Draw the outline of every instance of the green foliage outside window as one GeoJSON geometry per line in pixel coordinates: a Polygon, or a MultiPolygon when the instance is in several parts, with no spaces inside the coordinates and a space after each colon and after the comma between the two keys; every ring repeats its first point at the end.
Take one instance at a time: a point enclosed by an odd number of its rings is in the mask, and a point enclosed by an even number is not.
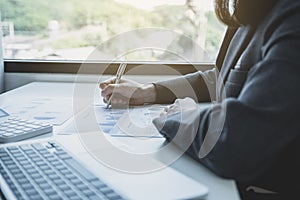
{"type": "MultiPolygon", "coordinates": [[[[14,30],[16,36],[35,36],[27,40],[32,40],[31,44],[33,48],[42,49],[46,46],[55,49],[78,48],[83,47],[97,46],[109,38],[120,33],[138,28],[152,27],[165,28],[178,31],[193,39],[195,28],[186,18],[186,14],[188,7],[185,5],[169,5],[157,7],[151,11],[146,11],[129,5],[116,2],[112,0],[90,0],[86,1],[78,0],[4,0],[0,1],[1,22],[13,22],[14,30]],[[57,37],[49,38],[49,22],[54,21],[59,22],[59,27],[62,31],[57,37]]],[[[210,52],[216,52],[219,47],[224,27],[220,25],[212,11],[208,11],[205,15],[208,22],[205,28],[207,37],[205,43],[205,49],[210,52]]]]}

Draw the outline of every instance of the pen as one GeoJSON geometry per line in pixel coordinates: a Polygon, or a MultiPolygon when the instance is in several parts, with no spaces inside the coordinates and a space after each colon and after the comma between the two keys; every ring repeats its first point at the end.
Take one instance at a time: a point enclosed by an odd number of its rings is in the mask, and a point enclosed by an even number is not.
{"type": "MultiPolygon", "coordinates": [[[[117,71],[116,76],[115,84],[118,84],[120,82],[122,75],[123,75],[127,64],[125,63],[121,63],[117,71]]],[[[107,105],[106,109],[108,109],[111,104],[112,99],[113,95],[113,92],[109,99],[107,103],[107,105]]]]}

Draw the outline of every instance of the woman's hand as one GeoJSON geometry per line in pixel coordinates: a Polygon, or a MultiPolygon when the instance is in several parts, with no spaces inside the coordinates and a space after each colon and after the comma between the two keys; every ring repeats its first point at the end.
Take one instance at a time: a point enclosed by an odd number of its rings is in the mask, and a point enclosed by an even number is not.
{"type": "Polygon", "coordinates": [[[100,82],[100,87],[102,90],[101,94],[103,98],[104,102],[107,102],[111,96],[112,94],[112,102],[111,100],[112,105],[142,105],[146,103],[154,103],[156,94],[155,89],[153,84],[141,84],[137,82],[131,80],[121,79],[119,83],[120,84],[115,84],[115,78],[113,78],[108,80],[101,83],[100,82]]]}
{"type": "Polygon", "coordinates": [[[169,115],[181,112],[192,110],[197,110],[198,107],[196,102],[192,99],[187,97],[188,98],[180,99],[176,99],[175,102],[171,105],[165,108],[165,110],[159,115],[162,116],[169,115]]]}
{"type": "Polygon", "coordinates": [[[189,147],[194,138],[197,133],[200,117],[200,109],[197,103],[193,99],[189,98],[183,99],[177,99],[173,104],[168,107],[161,113],[159,117],[153,119],[153,123],[159,132],[169,141],[173,140],[178,146],[185,150],[189,147]],[[176,136],[176,140],[172,139],[176,136]]]}

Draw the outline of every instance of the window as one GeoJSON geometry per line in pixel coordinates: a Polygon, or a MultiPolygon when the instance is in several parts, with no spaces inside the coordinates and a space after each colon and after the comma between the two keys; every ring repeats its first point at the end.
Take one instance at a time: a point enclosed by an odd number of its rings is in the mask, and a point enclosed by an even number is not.
{"type": "Polygon", "coordinates": [[[140,61],[196,62],[210,62],[214,61],[224,33],[224,26],[217,20],[213,10],[213,0],[207,0],[92,0],[17,0],[1,0],[0,5],[1,25],[3,34],[4,54],[4,59],[47,60],[91,60],[106,61],[117,60],[140,61]]]}

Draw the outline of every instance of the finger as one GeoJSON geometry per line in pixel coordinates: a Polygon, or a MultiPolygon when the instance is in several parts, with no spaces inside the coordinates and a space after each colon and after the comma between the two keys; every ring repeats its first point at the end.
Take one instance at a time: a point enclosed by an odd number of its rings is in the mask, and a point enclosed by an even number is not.
{"type": "Polygon", "coordinates": [[[115,83],[116,78],[114,77],[112,78],[111,78],[107,80],[100,83],[99,87],[102,89],[104,89],[107,85],[115,83]]]}
{"type": "MultiPolygon", "coordinates": [[[[116,81],[116,77],[113,77],[109,79],[100,83],[99,86],[101,89],[104,89],[107,85],[112,84],[114,84],[116,81]]],[[[132,82],[123,78],[119,80],[119,83],[132,82]]]]}
{"type": "Polygon", "coordinates": [[[112,108],[125,108],[129,107],[129,100],[121,96],[115,95],[118,97],[114,97],[116,96],[114,95],[111,102],[112,108]]]}
{"type": "Polygon", "coordinates": [[[101,92],[101,96],[105,98],[110,95],[111,95],[114,89],[114,88],[115,87],[110,84],[108,85],[104,88],[103,88],[101,92]]]}
{"type": "Polygon", "coordinates": [[[122,85],[123,84],[111,84],[107,85],[101,92],[101,95],[104,96],[111,95],[112,93],[116,94],[120,94],[124,93],[124,89],[122,85]]]}
{"type": "Polygon", "coordinates": [[[103,97],[103,101],[106,103],[108,103],[109,100],[111,95],[106,95],[108,96],[103,97]]]}

